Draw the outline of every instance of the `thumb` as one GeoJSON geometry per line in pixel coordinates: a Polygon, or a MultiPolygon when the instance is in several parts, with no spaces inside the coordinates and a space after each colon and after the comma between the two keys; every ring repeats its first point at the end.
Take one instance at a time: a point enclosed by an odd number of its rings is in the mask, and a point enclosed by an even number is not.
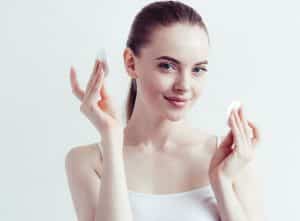
{"type": "Polygon", "coordinates": [[[232,130],[229,130],[225,137],[222,140],[220,144],[220,147],[227,149],[231,149],[231,147],[233,143],[234,138],[233,135],[232,130]]]}
{"type": "Polygon", "coordinates": [[[110,114],[111,116],[116,117],[117,117],[116,111],[112,101],[112,99],[110,95],[108,93],[105,85],[103,81],[103,83],[100,91],[100,95],[101,99],[98,103],[98,104],[102,110],[110,114]]]}
{"type": "Polygon", "coordinates": [[[233,135],[231,131],[231,129],[227,134],[222,140],[222,141],[219,146],[214,155],[212,161],[213,159],[214,165],[220,165],[223,160],[232,152],[231,145],[232,145],[233,135]]]}

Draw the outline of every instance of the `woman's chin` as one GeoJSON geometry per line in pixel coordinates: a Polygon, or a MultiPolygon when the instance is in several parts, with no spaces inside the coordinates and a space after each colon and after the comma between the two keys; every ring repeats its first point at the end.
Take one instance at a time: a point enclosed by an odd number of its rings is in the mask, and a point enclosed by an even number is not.
{"type": "Polygon", "coordinates": [[[164,105],[160,106],[162,107],[166,110],[164,110],[163,118],[167,119],[171,121],[182,121],[186,117],[186,113],[190,107],[191,104],[189,100],[185,105],[179,105],[173,104],[165,100],[164,101],[164,105]],[[166,106],[163,106],[165,105],[166,103],[166,106]]]}
{"type": "Polygon", "coordinates": [[[171,121],[179,121],[184,120],[184,119],[186,116],[186,111],[178,111],[174,112],[170,111],[171,112],[167,112],[165,115],[166,118],[171,121]]]}
{"type": "Polygon", "coordinates": [[[176,117],[168,118],[170,121],[174,121],[175,122],[184,120],[184,117],[180,116],[176,117]]]}

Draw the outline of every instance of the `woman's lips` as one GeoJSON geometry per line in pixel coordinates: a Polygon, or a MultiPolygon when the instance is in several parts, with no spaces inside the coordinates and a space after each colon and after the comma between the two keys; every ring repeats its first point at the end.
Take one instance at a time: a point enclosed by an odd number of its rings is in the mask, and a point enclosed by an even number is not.
{"type": "Polygon", "coordinates": [[[187,102],[188,101],[179,101],[171,100],[166,97],[164,97],[169,103],[176,107],[184,107],[187,102]]]}

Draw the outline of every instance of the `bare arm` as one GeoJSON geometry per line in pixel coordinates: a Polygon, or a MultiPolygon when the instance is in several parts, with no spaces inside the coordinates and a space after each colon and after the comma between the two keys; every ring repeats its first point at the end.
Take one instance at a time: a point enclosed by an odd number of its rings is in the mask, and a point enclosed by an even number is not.
{"type": "Polygon", "coordinates": [[[237,195],[238,199],[240,202],[250,221],[263,221],[268,220],[264,212],[264,205],[261,179],[256,172],[255,161],[250,163],[248,167],[244,168],[244,171],[234,180],[233,184],[234,190],[237,195]]]}
{"type": "Polygon", "coordinates": [[[233,188],[232,182],[224,177],[217,175],[210,177],[211,186],[212,186],[217,202],[217,207],[222,221],[249,221],[246,216],[241,205],[241,204],[238,200],[234,191],[233,188]]]}
{"type": "Polygon", "coordinates": [[[122,154],[109,150],[114,150],[119,149],[109,146],[104,146],[107,151],[103,152],[103,162],[101,166],[101,182],[90,162],[84,161],[84,147],[76,147],[72,148],[67,155],[65,161],[66,170],[71,194],[78,221],[132,221],[131,209],[129,204],[127,188],[124,169],[124,163],[122,154]]]}
{"type": "Polygon", "coordinates": [[[263,221],[268,220],[264,212],[264,205],[262,187],[261,177],[257,173],[256,162],[256,158],[251,161],[248,166],[244,168],[242,173],[239,174],[233,182],[233,189],[249,221],[263,221]]]}
{"type": "Polygon", "coordinates": [[[106,89],[104,78],[107,71],[107,64],[102,58],[96,59],[93,71],[91,75],[85,91],[80,88],[76,76],[76,72],[73,66],[70,70],[70,80],[73,92],[80,101],[80,111],[84,114],[97,130],[102,138],[101,144],[103,159],[101,177],[101,184],[94,168],[88,158],[82,159],[82,148],[73,148],[67,155],[65,161],[65,166],[73,201],[79,221],[132,221],[132,216],[128,198],[128,192],[124,168],[123,153],[123,126],[118,115],[118,111],[113,104],[112,98],[106,89]]]}
{"type": "MultiPolygon", "coordinates": [[[[112,151],[118,149],[118,148],[114,148],[109,145],[104,144],[107,151],[103,151],[103,162],[102,181],[97,208],[96,217],[95,221],[133,221],[132,213],[129,201],[124,165],[123,154],[121,151],[112,151]]],[[[115,143],[111,145],[116,145],[115,143]]],[[[119,148],[121,150],[124,148],[119,148]]]]}

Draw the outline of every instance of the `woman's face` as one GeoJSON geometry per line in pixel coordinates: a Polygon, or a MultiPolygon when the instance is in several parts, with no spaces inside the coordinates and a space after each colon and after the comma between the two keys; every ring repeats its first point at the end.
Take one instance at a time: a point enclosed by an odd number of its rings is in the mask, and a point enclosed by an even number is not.
{"type": "Polygon", "coordinates": [[[170,27],[165,27],[157,29],[151,37],[151,43],[141,50],[141,56],[135,60],[135,65],[137,77],[137,88],[138,94],[146,108],[151,109],[163,117],[167,117],[174,120],[182,118],[182,115],[191,107],[202,92],[207,74],[207,62],[209,50],[208,38],[206,32],[198,26],[193,26],[185,24],[177,24],[170,27]],[[171,103],[164,97],[179,97],[187,100],[182,106],[171,103]]]}

